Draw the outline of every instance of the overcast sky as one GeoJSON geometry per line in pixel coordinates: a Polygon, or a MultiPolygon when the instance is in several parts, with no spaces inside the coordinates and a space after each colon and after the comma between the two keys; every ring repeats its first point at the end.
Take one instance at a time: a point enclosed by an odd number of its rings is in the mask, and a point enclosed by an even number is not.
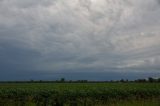
{"type": "Polygon", "coordinates": [[[55,79],[61,77],[65,77],[69,79],[83,79],[100,80],[124,78],[144,78],[149,76],[156,77],[160,77],[160,0],[0,0],[0,80],[13,80],[44,79],[55,79]]]}

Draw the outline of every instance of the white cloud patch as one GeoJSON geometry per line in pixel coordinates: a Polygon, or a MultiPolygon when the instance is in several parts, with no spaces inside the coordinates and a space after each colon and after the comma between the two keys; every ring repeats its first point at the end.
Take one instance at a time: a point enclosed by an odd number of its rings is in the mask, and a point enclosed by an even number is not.
{"type": "Polygon", "coordinates": [[[160,63],[160,25],[160,5],[159,0],[37,0],[28,0],[24,1],[20,0],[1,0],[0,4],[0,63],[2,64],[17,66],[17,64],[22,64],[21,70],[26,68],[28,65],[30,70],[43,70],[47,71],[68,70],[72,69],[73,70],[87,68],[98,68],[103,69],[112,68],[123,69],[127,68],[146,69],[160,69],[159,65],[160,63]]]}

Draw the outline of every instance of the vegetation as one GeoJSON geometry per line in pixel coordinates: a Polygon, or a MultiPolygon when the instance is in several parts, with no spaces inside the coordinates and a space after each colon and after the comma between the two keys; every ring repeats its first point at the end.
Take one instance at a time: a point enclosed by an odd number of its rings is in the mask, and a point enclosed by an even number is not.
{"type": "Polygon", "coordinates": [[[152,81],[151,82],[153,83],[146,82],[148,83],[143,83],[127,82],[127,80],[123,80],[123,82],[118,81],[118,82],[113,83],[98,82],[100,83],[95,82],[90,83],[82,80],[83,83],[76,82],[70,81],[66,82],[65,79],[60,79],[62,80],[58,81],[62,83],[45,83],[42,81],[40,81],[44,83],[37,83],[39,82],[34,81],[26,83],[12,83],[1,83],[0,86],[0,106],[104,106],[108,105],[115,106],[120,106],[121,103],[124,106],[123,100],[127,101],[131,101],[126,103],[127,106],[131,106],[128,104],[133,104],[134,100],[143,102],[143,100],[147,99],[151,100],[152,99],[154,100],[148,103],[155,104],[155,106],[159,106],[160,102],[159,103],[160,93],[160,83],[152,81]],[[116,104],[119,103],[118,105],[116,104]]]}
{"type": "Polygon", "coordinates": [[[81,80],[76,80],[78,81],[72,80],[74,81],[71,80],[67,81],[69,80],[65,80],[65,78],[61,78],[60,80],[52,81],[35,80],[31,79],[30,81],[0,81],[0,83],[103,83],[110,82],[114,83],[112,82],[118,83],[116,82],[126,83],[131,82],[142,83],[140,82],[145,83],[143,82],[150,83],[159,83],[160,82],[160,78],[154,78],[150,77],[147,79],[142,79],[132,80],[124,79],[118,80],[104,81],[95,81],[81,80]]]}

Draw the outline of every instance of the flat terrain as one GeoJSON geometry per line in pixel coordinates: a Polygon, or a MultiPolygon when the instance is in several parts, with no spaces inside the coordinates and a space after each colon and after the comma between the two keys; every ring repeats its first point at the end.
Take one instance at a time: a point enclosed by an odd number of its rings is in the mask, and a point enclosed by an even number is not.
{"type": "Polygon", "coordinates": [[[0,106],[107,106],[139,106],[160,106],[160,83],[1,83],[0,86],[0,106]]]}

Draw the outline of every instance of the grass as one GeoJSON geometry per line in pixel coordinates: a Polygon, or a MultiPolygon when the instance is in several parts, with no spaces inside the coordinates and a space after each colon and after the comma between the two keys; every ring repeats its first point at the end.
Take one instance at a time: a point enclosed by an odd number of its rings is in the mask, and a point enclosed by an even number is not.
{"type": "Polygon", "coordinates": [[[102,106],[107,104],[111,106],[142,106],[159,106],[160,88],[160,83],[4,83],[0,84],[0,106],[2,105],[7,106],[24,106],[64,106],[102,106]],[[140,104],[142,105],[137,105],[140,104]]]}

